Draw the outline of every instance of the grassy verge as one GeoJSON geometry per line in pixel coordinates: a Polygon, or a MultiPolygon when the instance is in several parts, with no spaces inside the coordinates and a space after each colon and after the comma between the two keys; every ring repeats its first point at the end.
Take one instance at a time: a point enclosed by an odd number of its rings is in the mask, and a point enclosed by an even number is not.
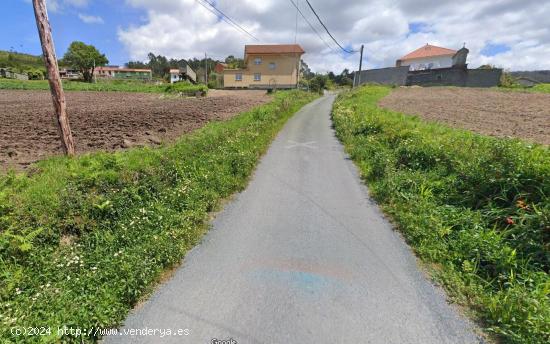
{"type": "Polygon", "coordinates": [[[510,87],[498,87],[499,90],[506,91],[520,91],[524,92],[545,93],[550,93],[550,84],[546,83],[541,83],[543,84],[538,84],[532,87],[524,87],[520,86],[510,87]]]}
{"type": "MultiPolygon", "coordinates": [[[[145,148],[113,153],[95,153],[71,159],[63,157],[48,159],[37,164],[37,171],[30,175],[11,173],[0,177],[0,342],[56,342],[60,340],[80,343],[81,338],[57,336],[57,326],[87,329],[94,327],[108,328],[121,322],[129,310],[151,287],[164,270],[178,264],[188,249],[195,245],[205,230],[208,213],[216,208],[221,200],[244,188],[250,175],[263,152],[288,118],[302,106],[314,99],[315,95],[294,91],[276,93],[273,101],[225,122],[214,122],[182,138],[173,145],[155,149],[145,148]],[[50,326],[52,330],[51,337],[14,337],[9,330],[15,326],[24,327],[50,326]]],[[[92,335],[82,339],[90,343],[97,339],[92,335]]]]}
{"type": "Polygon", "coordinates": [[[457,302],[471,306],[472,315],[477,317],[488,332],[510,343],[547,343],[550,335],[550,280],[548,274],[550,259],[550,152],[547,147],[529,145],[520,141],[488,137],[423,121],[417,118],[379,108],[376,102],[389,93],[390,88],[371,86],[341,94],[335,105],[333,115],[337,134],[360,169],[374,197],[394,221],[421,259],[429,263],[434,276],[457,302]]]}
{"type": "MultiPolygon", "coordinates": [[[[73,81],[65,80],[63,83],[64,90],[69,91],[107,91],[130,92],[155,93],[183,93],[187,95],[195,95],[195,92],[207,93],[207,86],[200,84],[196,85],[184,82],[171,85],[160,84],[160,85],[138,81],[125,80],[99,81],[96,83],[89,83],[78,81],[73,81]]],[[[38,90],[49,90],[49,85],[47,80],[32,80],[26,81],[22,80],[0,79],[0,89],[38,90]]]]}

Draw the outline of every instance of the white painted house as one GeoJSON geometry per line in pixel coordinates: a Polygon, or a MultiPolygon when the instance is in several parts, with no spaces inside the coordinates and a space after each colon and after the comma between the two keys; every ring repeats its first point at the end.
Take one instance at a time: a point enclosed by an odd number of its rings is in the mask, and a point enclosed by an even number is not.
{"type": "Polygon", "coordinates": [[[186,66],[179,69],[170,69],[169,74],[170,72],[170,83],[173,83],[184,80],[188,80],[194,83],[196,82],[196,74],[187,64],[186,66]]]}
{"type": "Polygon", "coordinates": [[[413,71],[420,70],[434,69],[445,68],[449,68],[453,66],[453,58],[457,52],[456,50],[436,46],[428,44],[402,57],[396,61],[396,67],[405,66],[410,66],[409,70],[413,71]]]}

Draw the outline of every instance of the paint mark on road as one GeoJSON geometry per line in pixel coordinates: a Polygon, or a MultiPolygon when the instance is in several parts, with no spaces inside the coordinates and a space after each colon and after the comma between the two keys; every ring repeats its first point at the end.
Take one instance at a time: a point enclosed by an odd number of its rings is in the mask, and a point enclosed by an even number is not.
{"type": "Polygon", "coordinates": [[[289,149],[303,147],[303,148],[316,149],[319,147],[315,146],[316,141],[302,142],[297,142],[292,140],[288,140],[289,145],[288,145],[284,148],[289,149]]]}

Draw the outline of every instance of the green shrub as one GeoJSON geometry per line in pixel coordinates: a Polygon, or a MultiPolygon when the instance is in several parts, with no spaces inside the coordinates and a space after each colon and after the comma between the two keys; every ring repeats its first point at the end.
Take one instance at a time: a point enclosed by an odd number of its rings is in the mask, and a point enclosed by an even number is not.
{"type": "Polygon", "coordinates": [[[533,91],[537,92],[546,93],[550,93],[550,83],[541,83],[543,84],[538,84],[533,87],[532,88],[533,91]]]}
{"type": "Polygon", "coordinates": [[[334,107],[333,118],[337,134],[360,169],[370,188],[372,195],[390,215],[420,258],[439,267],[433,270],[434,275],[458,302],[470,305],[487,330],[509,343],[547,343],[550,335],[550,280],[548,276],[550,265],[550,150],[545,146],[528,144],[517,140],[493,138],[422,121],[417,118],[379,108],[376,103],[391,91],[389,87],[367,86],[340,95],[334,107]]]}
{"type": "Polygon", "coordinates": [[[194,96],[198,92],[205,96],[208,91],[208,87],[203,84],[193,84],[187,81],[180,81],[166,86],[165,91],[166,93],[182,94],[190,96],[194,96]]]}
{"type": "Polygon", "coordinates": [[[58,337],[56,329],[65,325],[75,328],[109,328],[121,323],[127,313],[153,285],[163,271],[178,264],[188,249],[197,243],[206,228],[208,213],[216,209],[221,200],[244,188],[258,160],[278,131],[292,114],[315,97],[307,92],[277,92],[273,101],[224,122],[214,122],[181,138],[173,145],[154,149],[142,148],[113,153],[93,153],[72,158],[58,157],[39,162],[31,175],[12,173],[0,175],[0,342],[94,342],[98,339],[92,334],[84,338],[58,337]],[[16,326],[26,327],[49,326],[53,329],[51,337],[14,337],[9,330],[16,326]]]}

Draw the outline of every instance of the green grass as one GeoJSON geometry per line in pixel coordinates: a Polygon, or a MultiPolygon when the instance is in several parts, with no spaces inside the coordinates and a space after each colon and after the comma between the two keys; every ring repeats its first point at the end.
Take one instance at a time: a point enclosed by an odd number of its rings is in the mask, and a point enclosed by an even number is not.
{"type": "Polygon", "coordinates": [[[550,258],[550,152],[547,146],[532,145],[518,140],[492,138],[423,121],[417,118],[379,108],[377,102],[391,91],[388,87],[370,86],[341,94],[334,106],[333,118],[337,134],[360,169],[372,195],[393,220],[408,242],[455,301],[469,306],[469,312],[478,319],[487,332],[507,343],[547,343],[550,336],[550,280],[548,274],[550,258]]]}
{"type": "Polygon", "coordinates": [[[504,91],[520,91],[524,92],[545,93],[550,93],[550,83],[543,83],[539,84],[534,85],[536,86],[530,87],[515,86],[511,87],[498,87],[499,90],[504,91]]]}
{"type": "Polygon", "coordinates": [[[533,87],[532,90],[535,92],[550,93],[550,83],[544,83],[542,84],[538,84],[533,87]]]}
{"type": "MultiPolygon", "coordinates": [[[[183,93],[186,95],[195,95],[195,92],[207,92],[207,86],[200,84],[195,85],[183,82],[171,85],[162,84],[158,85],[139,81],[124,80],[102,81],[95,83],[89,83],[78,81],[71,81],[65,80],[63,83],[64,90],[69,91],[108,91],[131,92],[156,93],[183,93]]],[[[47,80],[31,80],[27,81],[7,79],[0,79],[0,89],[40,90],[49,90],[49,85],[47,80]]]]}
{"type": "MultiPolygon", "coordinates": [[[[208,213],[216,209],[222,200],[245,187],[248,179],[260,157],[288,118],[302,106],[314,99],[315,95],[294,91],[276,93],[274,100],[225,122],[214,122],[180,139],[175,144],[155,149],[143,148],[114,153],[94,153],[73,158],[59,157],[39,162],[30,175],[13,173],[0,176],[0,342],[52,342],[63,341],[80,343],[81,338],[57,337],[57,326],[65,326],[84,329],[94,327],[108,328],[120,324],[134,304],[149,291],[164,271],[178,265],[187,250],[195,245],[207,227],[208,213]],[[51,326],[53,335],[46,337],[16,337],[10,334],[10,327],[51,326]]],[[[83,341],[92,342],[98,338],[87,336],[83,341]]]]}

